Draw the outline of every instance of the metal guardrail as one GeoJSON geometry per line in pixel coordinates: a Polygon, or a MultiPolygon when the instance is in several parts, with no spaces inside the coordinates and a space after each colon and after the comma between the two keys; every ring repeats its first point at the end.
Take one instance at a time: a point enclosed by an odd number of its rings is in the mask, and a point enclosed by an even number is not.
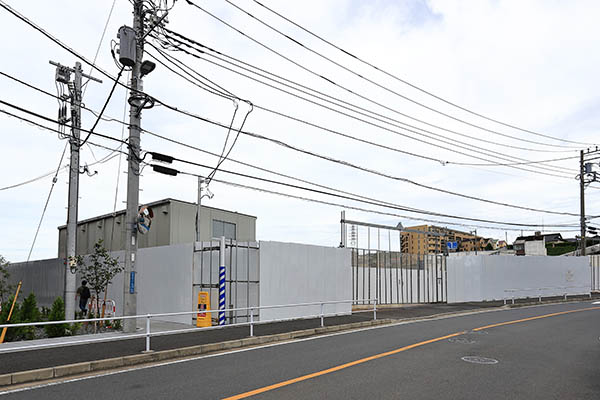
{"type": "MultiPolygon", "coordinates": [[[[540,303],[542,301],[543,291],[550,290],[572,289],[576,289],[583,288],[590,289],[590,286],[586,285],[587,286],[573,286],[551,287],[529,288],[509,289],[505,289],[503,293],[512,293],[512,296],[509,297],[505,295],[503,299],[505,306],[507,303],[507,299],[512,299],[512,304],[515,304],[515,293],[522,292],[529,292],[538,291],[538,299],[540,303]]],[[[567,300],[568,293],[566,291],[562,294],[565,300],[567,300]]],[[[589,293],[590,298],[592,298],[591,289],[589,293]]]]}
{"type": "Polygon", "coordinates": [[[288,304],[225,309],[201,310],[165,313],[148,314],[129,316],[117,316],[106,318],[95,318],[70,320],[37,322],[6,324],[0,324],[0,329],[9,328],[27,327],[32,326],[36,327],[50,325],[110,321],[132,319],[145,319],[145,333],[134,333],[117,336],[66,341],[61,342],[3,348],[0,343],[0,354],[11,352],[64,346],[132,339],[146,337],[145,351],[151,351],[150,337],[219,329],[236,326],[249,326],[249,335],[254,337],[254,325],[313,318],[320,318],[320,327],[324,326],[324,318],[333,316],[348,315],[348,313],[325,313],[325,305],[336,304],[357,304],[361,302],[374,305],[371,309],[353,311],[349,313],[373,312],[373,320],[377,320],[377,299],[364,299],[357,300],[323,301],[319,302],[288,304]],[[197,327],[156,332],[150,332],[152,318],[191,315],[202,313],[234,312],[235,311],[249,311],[250,322],[238,323],[205,327],[197,327]],[[254,311],[269,309],[316,306],[320,306],[320,313],[294,318],[288,318],[254,321],[254,311]]]}

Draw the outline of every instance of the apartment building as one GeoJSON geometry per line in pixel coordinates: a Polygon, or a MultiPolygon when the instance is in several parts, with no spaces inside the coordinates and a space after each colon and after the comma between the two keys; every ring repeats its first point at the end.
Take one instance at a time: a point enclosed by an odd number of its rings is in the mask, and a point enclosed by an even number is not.
{"type": "Polygon", "coordinates": [[[457,242],[457,247],[456,251],[469,251],[482,250],[486,247],[488,240],[474,234],[432,225],[419,225],[404,228],[406,229],[401,234],[401,245],[402,253],[415,254],[435,254],[444,253],[446,247],[448,242],[457,242]]]}

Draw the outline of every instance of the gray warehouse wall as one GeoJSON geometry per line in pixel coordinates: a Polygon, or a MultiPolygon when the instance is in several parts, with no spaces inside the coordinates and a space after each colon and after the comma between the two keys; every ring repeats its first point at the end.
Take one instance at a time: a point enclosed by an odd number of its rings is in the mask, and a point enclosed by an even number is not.
{"type": "MultiPolygon", "coordinates": [[[[255,241],[256,223],[256,218],[248,215],[206,207],[201,207],[201,226],[200,233],[202,241],[208,241],[213,239],[212,224],[213,219],[232,223],[236,225],[236,240],[241,241],[255,241]]],[[[194,241],[195,235],[196,213],[196,206],[193,204],[177,202],[173,202],[171,209],[171,231],[170,244],[183,243],[194,241]]]]}
{"type": "Polygon", "coordinates": [[[32,261],[28,263],[14,263],[9,265],[8,270],[11,275],[8,281],[12,284],[17,285],[19,281],[22,281],[22,288],[19,297],[21,299],[33,292],[36,296],[38,306],[50,307],[55,299],[64,295],[64,287],[65,267],[62,261],[58,259],[47,259],[43,260],[32,261]]]}
{"type": "MultiPolygon", "coordinates": [[[[138,248],[143,248],[163,246],[184,243],[191,243],[195,241],[196,208],[195,204],[170,199],[160,202],[148,204],[153,208],[154,216],[150,231],[144,235],[138,235],[138,248]]],[[[77,230],[77,254],[88,254],[92,252],[94,245],[99,239],[103,239],[105,248],[111,251],[121,251],[125,242],[125,213],[122,209],[115,216],[107,215],[79,222],[77,230]]],[[[229,222],[236,225],[237,241],[255,241],[256,217],[234,212],[208,207],[202,207],[201,214],[201,234],[202,240],[212,240],[212,219],[229,222]]],[[[64,258],[66,250],[66,227],[59,227],[58,258],[64,258]]]]}

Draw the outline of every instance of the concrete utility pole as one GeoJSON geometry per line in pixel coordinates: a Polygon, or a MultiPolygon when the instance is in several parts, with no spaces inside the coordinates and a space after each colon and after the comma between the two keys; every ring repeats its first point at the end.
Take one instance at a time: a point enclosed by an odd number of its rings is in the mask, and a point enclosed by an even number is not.
{"type": "Polygon", "coordinates": [[[75,68],[70,68],[50,60],[50,64],[57,67],[56,76],[56,80],[67,85],[70,93],[71,115],[70,157],[69,172],[68,209],[67,217],[65,289],[64,297],[65,301],[65,317],[68,319],[75,319],[75,313],[76,275],[70,272],[71,261],[76,254],[77,248],[77,239],[78,201],[80,165],[79,159],[81,119],[82,85],[82,76],[102,84],[102,81],[92,77],[83,73],[82,67],[80,62],[76,62],[75,68]],[[75,75],[71,83],[70,76],[71,72],[75,75]]]}
{"type": "Polygon", "coordinates": [[[585,211],[585,179],[584,181],[585,173],[584,156],[584,152],[582,149],[580,152],[580,211],[581,245],[581,255],[584,256],[586,255],[586,239],[585,232],[586,234],[585,211]]]}
{"type": "MultiPolygon", "coordinates": [[[[141,75],[141,69],[143,54],[143,38],[144,34],[143,15],[143,0],[134,0],[134,9],[133,32],[128,27],[120,28],[121,43],[124,41],[123,34],[134,35],[134,62],[131,66],[131,86],[129,102],[130,106],[129,141],[128,171],[127,188],[125,263],[124,294],[123,315],[137,315],[137,291],[135,283],[137,270],[136,266],[138,245],[137,240],[137,225],[139,202],[139,169],[140,147],[141,115],[143,104],[138,90],[143,90],[141,75]]],[[[124,332],[136,332],[136,321],[132,319],[125,319],[124,324],[124,332]]],[[[127,54],[123,54],[123,45],[121,44],[121,63],[127,54]]]]}
{"type": "Polygon", "coordinates": [[[198,187],[197,204],[196,227],[196,239],[195,237],[196,242],[200,242],[201,241],[200,237],[201,223],[201,204],[202,194],[203,188],[204,178],[200,177],[198,177],[198,187]]]}

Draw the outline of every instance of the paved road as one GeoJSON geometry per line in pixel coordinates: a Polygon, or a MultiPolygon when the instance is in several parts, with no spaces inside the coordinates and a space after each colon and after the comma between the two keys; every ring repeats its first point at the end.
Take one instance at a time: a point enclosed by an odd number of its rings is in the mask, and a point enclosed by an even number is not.
{"type": "Polygon", "coordinates": [[[8,399],[57,399],[80,398],[84,392],[96,399],[126,398],[131,399],[208,399],[225,398],[263,388],[263,392],[251,397],[262,399],[397,399],[596,399],[600,398],[600,306],[588,302],[574,303],[497,311],[389,326],[206,357],[198,359],[42,387],[33,390],[7,394],[8,399]],[[478,356],[498,360],[496,364],[472,364],[460,359],[465,356],[478,356]],[[529,320],[472,331],[479,327],[523,319],[529,320]],[[559,315],[537,318],[551,313],[564,313],[559,315]]]}
{"type": "MultiPolygon", "coordinates": [[[[71,346],[0,354],[0,374],[29,370],[128,355],[138,354],[145,349],[145,338],[115,341],[105,343],[71,346]]],[[[249,327],[229,327],[224,329],[203,331],[165,336],[153,337],[151,341],[153,350],[165,350],[190,346],[246,338],[249,334],[249,327]]],[[[500,306],[502,302],[489,302],[485,303],[441,304],[428,304],[378,310],[378,317],[382,319],[386,318],[401,319],[468,310],[500,306]]],[[[256,325],[254,333],[258,336],[314,328],[320,326],[320,319],[307,319],[260,325],[256,325]]],[[[326,325],[342,324],[373,319],[372,313],[367,312],[352,315],[326,318],[326,325]]]]}

